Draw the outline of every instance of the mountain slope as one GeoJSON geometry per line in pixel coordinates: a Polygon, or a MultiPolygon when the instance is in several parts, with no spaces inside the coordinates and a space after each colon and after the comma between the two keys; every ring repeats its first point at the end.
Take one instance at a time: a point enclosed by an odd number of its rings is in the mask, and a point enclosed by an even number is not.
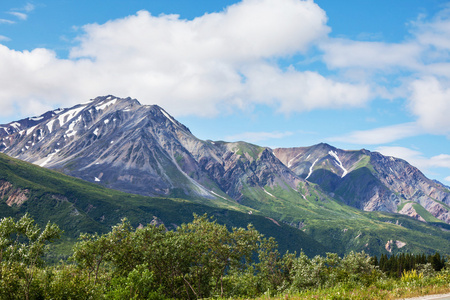
{"type": "Polygon", "coordinates": [[[40,224],[44,225],[49,221],[56,223],[64,230],[64,242],[73,241],[83,232],[96,232],[103,233],[109,231],[112,225],[119,223],[122,218],[127,217],[134,227],[151,223],[164,223],[167,228],[172,229],[184,223],[192,221],[194,212],[200,215],[206,213],[221,223],[229,226],[244,227],[251,223],[259,231],[267,236],[272,236],[279,242],[281,251],[298,251],[302,249],[309,255],[324,254],[328,249],[301,231],[286,225],[255,214],[251,215],[239,211],[203,205],[180,199],[154,198],[125,193],[110,189],[43,168],[0,154],[0,217],[13,216],[19,216],[27,212],[40,224]]]}
{"type": "MultiPolygon", "coordinates": [[[[307,148],[271,149],[243,142],[230,143],[219,141],[205,141],[198,139],[183,125],[158,106],[140,105],[137,100],[105,96],[71,108],[46,113],[47,117],[35,117],[33,123],[26,121],[14,126],[8,123],[2,127],[18,129],[0,139],[0,152],[98,184],[126,192],[150,196],[183,198],[190,203],[222,209],[233,210],[266,217],[304,231],[332,251],[342,254],[354,250],[378,254],[386,252],[385,244],[396,239],[406,245],[397,251],[419,251],[432,252],[438,249],[447,254],[450,235],[446,232],[410,218],[388,213],[398,210],[413,217],[413,211],[427,222],[445,227],[445,212],[435,217],[411,198],[399,198],[393,187],[402,186],[396,177],[390,178],[395,182],[390,185],[382,183],[386,180],[385,169],[391,168],[401,174],[409,165],[403,161],[383,157],[367,151],[345,151],[323,144],[307,148]],[[383,211],[387,213],[365,213],[358,209],[383,211]],[[392,163],[383,169],[383,163],[392,163]]],[[[422,181],[424,193],[429,192],[426,180],[419,176],[409,179],[415,172],[403,172],[410,182],[422,181]]],[[[446,209],[445,201],[437,199],[433,202],[446,209]]],[[[111,209],[109,219],[121,211],[111,209]]],[[[445,200],[445,191],[440,197],[445,200]]]]}
{"type": "MultiPolygon", "coordinates": [[[[217,219],[219,223],[235,226],[244,227],[251,222],[262,234],[275,237],[279,243],[281,251],[303,251],[310,256],[330,251],[342,254],[352,250],[363,250],[376,255],[387,252],[384,246],[392,240],[406,243],[405,247],[390,249],[393,253],[400,251],[432,253],[438,251],[443,254],[450,253],[449,233],[407,217],[378,213],[367,213],[356,210],[346,212],[346,216],[342,218],[333,218],[324,214],[321,218],[305,218],[305,223],[300,226],[296,224],[287,225],[270,218],[259,215],[257,211],[253,214],[244,213],[235,210],[209,206],[182,199],[154,198],[131,194],[105,188],[97,184],[90,183],[43,168],[0,154],[0,217],[9,216],[19,216],[28,211],[42,226],[49,220],[58,224],[65,232],[64,243],[72,243],[81,232],[105,232],[126,216],[136,228],[139,224],[156,223],[164,223],[169,229],[192,220],[193,213],[201,214],[205,213],[217,219]],[[311,237],[321,240],[320,243],[311,237]],[[303,230],[295,229],[295,225],[303,230]]],[[[249,208],[236,205],[245,212],[249,208]]]]}
{"type": "Polygon", "coordinates": [[[366,150],[354,151],[346,151],[338,149],[326,144],[320,144],[311,147],[293,148],[280,148],[274,150],[275,155],[285,164],[299,176],[317,184],[343,202],[359,209],[370,211],[398,212],[423,221],[433,215],[432,221],[437,222],[442,221],[450,224],[450,191],[442,185],[425,177],[420,171],[403,160],[392,157],[385,157],[379,153],[366,150]]]}
{"type": "MultiPolygon", "coordinates": [[[[185,197],[202,197],[226,202],[232,199],[239,201],[242,196],[242,186],[247,183],[253,187],[261,189],[267,184],[282,183],[294,189],[299,180],[295,174],[278,161],[268,149],[245,143],[217,143],[198,140],[186,127],[175,120],[160,107],[140,105],[138,101],[129,98],[123,99],[108,96],[94,99],[87,103],[67,109],[46,113],[52,117],[34,117],[39,123],[24,123],[20,126],[21,130],[0,139],[0,151],[17,158],[60,171],[93,182],[98,182],[108,187],[130,192],[151,196],[164,195],[181,195],[185,197]]],[[[15,127],[7,123],[6,128],[15,127]]]]}

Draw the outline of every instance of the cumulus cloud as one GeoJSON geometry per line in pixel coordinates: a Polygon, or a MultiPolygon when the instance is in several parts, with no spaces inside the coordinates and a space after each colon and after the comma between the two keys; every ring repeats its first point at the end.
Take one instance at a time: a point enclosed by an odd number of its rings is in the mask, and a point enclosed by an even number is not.
{"type": "Polygon", "coordinates": [[[84,26],[86,34],[80,38],[82,44],[71,52],[72,57],[82,57],[87,56],[99,59],[123,59],[124,55],[129,56],[128,50],[134,50],[136,54],[146,53],[150,57],[156,54],[175,59],[178,54],[182,60],[190,59],[197,60],[219,59],[235,63],[246,62],[250,59],[290,54],[306,50],[311,42],[325,35],[330,30],[325,24],[327,19],[324,11],[311,1],[287,0],[247,0],[228,7],[224,12],[207,14],[190,21],[182,20],[176,15],[163,15],[156,17],[145,11],[141,11],[134,16],[109,22],[103,25],[92,24],[84,26]]]}
{"type": "Polygon", "coordinates": [[[369,100],[371,95],[370,88],[364,84],[357,85],[353,84],[340,82],[329,79],[315,72],[306,71],[301,73],[290,67],[286,72],[281,70],[275,66],[264,64],[258,64],[245,69],[243,71],[247,78],[246,85],[248,89],[249,96],[253,101],[268,104],[275,104],[280,112],[287,113],[305,111],[322,108],[331,108],[354,107],[361,106],[369,100]]]}
{"type": "Polygon", "coordinates": [[[443,82],[434,77],[428,77],[415,80],[410,85],[411,92],[410,103],[410,109],[418,118],[419,124],[431,132],[442,134],[450,134],[450,88],[448,84],[444,85],[443,82]]]}
{"type": "MultiPolygon", "coordinates": [[[[328,38],[327,14],[313,1],[293,0],[244,0],[220,12],[206,14],[191,20],[185,20],[176,15],[153,16],[147,11],[101,24],[89,24],[82,27],[82,32],[67,59],[58,58],[52,50],[15,51],[0,45],[0,114],[9,115],[18,109],[24,116],[31,108],[43,110],[55,106],[69,106],[100,95],[111,94],[124,97],[131,96],[146,104],[159,104],[176,116],[185,115],[214,116],[222,112],[264,104],[284,114],[327,108],[361,107],[376,97],[390,98],[405,97],[410,111],[417,118],[417,122],[370,130],[353,132],[345,136],[332,138],[336,141],[358,141],[363,144],[385,143],[426,132],[448,134],[450,106],[445,100],[450,96],[450,63],[447,62],[450,48],[450,17],[445,11],[429,21],[419,20],[411,25],[411,38],[399,43],[358,41],[328,38]],[[328,77],[317,72],[281,67],[277,59],[304,53],[308,62],[308,52],[317,45],[323,52],[321,59],[341,76],[328,77]],[[401,86],[384,85],[393,73],[401,86]]],[[[24,7],[9,11],[22,19],[35,8],[29,3],[24,7]]],[[[7,37],[0,37],[0,41],[8,41],[7,37]]]]}
{"type": "Polygon", "coordinates": [[[354,144],[371,145],[384,144],[399,140],[401,139],[418,135],[425,133],[425,132],[421,126],[414,122],[408,123],[400,124],[378,128],[367,130],[355,131],[341,136],[331,137],[328,140],[332,142],[342,142],[354,144]]]}
{"type": "MultiPolygon", "coordinates": [[[[337,70],[342,76],[354,79],[361,78],[359,82],[372,82],[372,92],[377,96],[390,99],[397,98],[405,98],[405,105],[416,119],[417,134],[425,132],[450,135],[450,87],[450,64],[447,60],[450,56],[450,10],[448,6],[430,20],[422,17],[415,21],[410,23],[410,35],[403,42],[391,43],[376,41],[357,41],[341,38],[331,38],[323,40],[320,45],[323,52],[323,60],[329,68],[337,70]]],[[[367,143],[374,144],[378,141],[384,142],[395,141],[394,137],[402,138],[413,133],[403,125],[393,126],[393,134],[388,137],[382,137],[387,128],[377,129],[366,132],[355,132],[349,136],[359,138],[367,143]],[[365,138],[362,135],[367,133],[370,137],[365,138]]]]}
{"type": "MultiPolygon", "coordinates": [[[[176,15],[153,16],[148,11],[141,11],[134,15],[100,24],[90,24],[83,27],[83,34],[77,38],[78,45],[71,49],[69,59],[58,59],[53,51],[46,49],[36,49],[32,51],[13,51],[4,46],[0,47],[0,104],[9,108],[13,102],[22,111],[28,107],[27,101],[41,103],[43,108],[54,105],[71,105],[99,95],[110,94],[135,97],[145,104],[159,104],[176,116],[191,114],[203,116],[213,116],[224,110],[231,110],[261,103],[275,107],[282,112],[301,111],[321,108],[359,106],[367,102],[371,96],[370,88],[364,84],[356,84],[327,78],[315,72],[303,72],[292,69],[283,70],[276,62],[278,58],[304,53],[319,41],[327,37],[329,29],[325,12],[312,1],[290,0],[245,0],[227,8],[222,12],[206,14],[192,20],[185,20],[176,15]]],[[[1,110],[5,114],[11,110],[1,110]]]]}
{"type": "Polygon", "coordinates": [[[0,99],[1,107],[0,114],[7,115],[14,112],[13,107],[18,108],[21,112],[25,114],[29,112],[29,103],[33,101],[35,109],[40,102],[43,109],[55,103],[57,103],[66,97],[70,97],[75,87],[69,88],[74,81],[73,75],[69,80],[68,75],[74,70],[73,66],[81,62],[62,61],[57,59],[54,52],[44,49],[36,49],[32,51],[14,51],[7,48],[6,46],[0,45],[0,60],[2,64],[0,71],[0,99]]]}

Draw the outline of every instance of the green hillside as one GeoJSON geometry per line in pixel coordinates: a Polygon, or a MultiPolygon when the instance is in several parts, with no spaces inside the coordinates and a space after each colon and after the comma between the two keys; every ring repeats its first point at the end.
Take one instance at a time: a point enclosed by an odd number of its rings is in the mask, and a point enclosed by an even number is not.
{"type": "MultiPolygon", "coordinates": [[[[0,217],[11,216],[18,217],[27,212],[42,226],[49,221],[56,223],[64,230],[62,242],[59,246],[59,254],[67,255],[71,246],[81,232],[87,232],[92,233],[96,232],[103,233],[107,232],[125,216],[135,228],[141,224],[145,225],[156,219],[164,222],[165,226],[170,229],[193,220],[193,214],[206,214],[216,219],[218,223],[226,224],[231,227],[246,227],[250,222],[259,231],[267,236],[272,236],[279,242],[279,248],[282,253],[287,250],[300,252],[302,249],[307,255],[324,254],[329,249],[320,244],[303,232],[281,222],[277,222],[256,214],[243,213],[249,209],[237,204],[232,204],[238,209],[234,210],[221,207],[216,207],[181,199],[154,198],[125,193],[110,189],[43,168],[0,154],[0,187],[12,184],[9,191],[3,188],[0,192],[0,217]],[[27,198],[23,203],[8,205],[8,199],[17,194],[25,194],[27,198]]],[[[197,202],[206,201],[198,198],[197,202]]]]}
{"type": "Polygon", "coordinates": [[[432,253],[437,252],[450,254],[450,233],[445,228],[444,223],[424,223],[403,215],[379,212],[365,212],[349,206],[332,198],[330,194],[321,191],[317,185],[309,183],[300,183],[297,190],[289,189],[280,186],[274,187],[266,186],[265,191],[256,188],[246,187],[245,199],[241,202],[245,205],[256,208],[262,213],[301,229],[313,238],[328,247],[331,251],[342,255],[351,251],[364,251],[373,255],[403,253],[432,253]],[[385,246],[390,241],[397,242],[402,247],[393,247],[388,251],[385,246]]]}
{"type": "Polygon", "coordinates": [[[272,187],[266,186],[265,190],[248,186],[243,188],[244,198],[240,204],[234,203],[217,202],[207,199],[154,198],[125,193],[110,189],[43,168],[0,154],[0,216],[20,216],[27,212],[42,226],[49,221],[56,223],[65,231],[58,253],[67,255],[71,245],[82,232],[106,232],[123,218],[128,218],[133,226],[145,225],[155,220],[161,221],[170,229],[193,220],[193,213],[201,215],[205,213],[215,218],[218,222],[229,226],[244,227],[251,222],[262,234],[275,237],[279,244],[280,251],[303,251],[310,256],[328,251],[343,254],[353,250],[364,251],[375,255],[390,254],[385,248],[388,241],[399,241],[401,247],[393,246],[390,253],[406,252],[420,253],[418,252],[450,254],[450,233],[442,229],[401,215],[376,212],[364,212],[348,206],[332,198],[313,184],[301,183],[296,190],[278,186],[272,187]]]}

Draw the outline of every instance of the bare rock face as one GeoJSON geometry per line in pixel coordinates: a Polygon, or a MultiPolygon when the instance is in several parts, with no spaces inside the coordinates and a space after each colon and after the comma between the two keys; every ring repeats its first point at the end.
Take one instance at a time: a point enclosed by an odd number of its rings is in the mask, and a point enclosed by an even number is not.
{"type": "Polygon", "coordinates": [[[404,207],[398,212],[401,214],[407,215],[416,219],[420,221],[425,222],[425,221],[422,216],[419,215],[416,211],[413,206],[413,203],[408,203],[404,205],[404,207]]]}
{"type": "Polygon", "coordinates": [[[22,189],[14,187],[11,183],[7,181],[1,180],[0,183],[0,199],[6,198],[6,204],[9,206],[20,206],[26,201],[29,199],[29,190],[25,189],[22,189]]]}
{"type": "MultiPolygon", "coordinates": [[[[158,227],[162,225],[165,226],[164,222],[162,220],[155,216],[153,216],[153,218],[151,222],[150,221],[150,225],[152,225],[158,227]]],[[[141,223],[140,225],[141,229],[143,227],[141,223]]]]}
{"type": "MultiPolygon", "coordinates": [[[[397,212],[400,205],[404,205],[401,213],[420,219],[420,212],[405,204],[411,202],[421,206],[437,219],[450,223],[449,209],[450,195],[448,188],[425,177],[420,171],[403,160],[364,150],[346,151],[322,143],[311,147],[269,149],[244,142],[203,141],[195,137],[188,128],[176,120],[160,107],[155,105],[141,105],[136,99],[106,96],[93,99],[86,103],[67,108],[50,111],[40,116],[0,125],[0,151],[14,157],[118,190],[151,196],[165,196],[210,199],[214,201],[244,201],[248,196],[259,202],[259,197],[274,197],[266,188],[275,188],[297,193],[295,197],[307,197],[310,189],[316,189],[317,185],[329,195],[346,204],[367,211],[397,212]],[[300,184],[305,187],[301,195],[297,189],[300,184]],[[317,184],[308,186],[308,181],[317,184]]],[[[9,203],[19,205],[25,201],[27,191],[21,191],[14,194],[9,203]]]]}
{"type": "Polygon", "coordinates": [[[388,252],[392,253],[392,251],[394,248],[394,246],[399,249],[407,245],[406,243],[398,240],[394,241],[395,240],[390,240],[385,244],[385,248],[388,252]]]}
{"type": "MultiPolygon", "coordinates": [[[[325,190],[333,194],[337,198],[347,204],[366,211],[376,211],[397,212],[400,205],[411,201],[424,208],[439,220],[449,223],[449,212],[450,192],[448,188],[437,182],[426,178],[422,172],[405,161],[397,158],[384,156],[379,153],[365,150],[353,151],[346,151],[338,149],[326,144],[319,144],[311,147],[295,148],[284,148],[274,149],[274,154],[287,166],[299,176],[307,180],[318,184],[325,190]]],[[[398,212],[420,220],[425,221],[410,204],[407,204],[398,212]]]]}
{"type": "Polygon", "coordinates": [[[86,103],[69,108],[53,111],[40,116],[0,126],[4,133],[0,137],[0,151],[12,156],[41,166],[59,170],[69,175],[127,192],[153,196],[167,195],[165,196],[197,197],[227,200],[239,200],[242,196],[242,188],[247,187],[261,188],[267,185],[283,184],[288,188],[294,188],[301,180],[275,157],[270,149],[242,142],[232,143],[205,141],[199,140],[182,124],[177,121],[159,106],[153,105],[141,105],[137,100],[129,98],[123,99],[112,96],[97,97],[86,103]]]}

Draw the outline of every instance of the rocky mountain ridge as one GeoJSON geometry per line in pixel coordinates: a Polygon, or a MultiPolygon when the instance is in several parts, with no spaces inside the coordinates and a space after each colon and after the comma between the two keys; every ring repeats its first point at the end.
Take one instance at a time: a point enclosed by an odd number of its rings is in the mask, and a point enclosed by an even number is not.
{"type": "MultiPolygon", "coordinates": [[[[250,223],[259,231],[266,236],[275,238],[279,243],[281,252],[290,251],[296,251],[300,246],[310,257],[319,254],[324,255],[328,249],[303,232],[281,222],[277,224],[261,215],[254,214],[250,215],[238,205],[234,207],[224,208],[201,204],[186,200],[163,197],[149,197],[133,194],[129,194],[105,188],[95,183],[91,183],[19,160],[0,153],[0,219],[4,217],[13,217],[18,219],[26,213],[30,216],[41,226],[45,226],[49,221],[58,225],[64,232],[53,248],[57,250],[48,257],[55,262],[68,257],[71,253],[72,246],[81,233],[105,233],[110,231],[112,227],[126,218],[135,228],[147,224],[164,224],[168,230],[173,230],[185,223],[192,221],[194,214],[201,215],[206,214],[221,224],[226,224],[231,227],[245,227],[250,223]]],[[[450,252],[450,247],[438,248],[443,253],[450,252]]],[[[432,240],[439,243],[440,237],[432,240]]]]}
{"type": "Polygon", "coordinates": [[[197,139],[185,126],[178,122],[160,107],[144,105],[133,99],[121,99],[111,96],[97,98],[87,103],[58,111],[46,113],[49,117],[35,117],[36,122],[23,122],[16,126],[9,124],[2,127],[15,129],[12,133],[0,139],[0,151],[12,156],[41,166],[59,170],[67,174],[123,191],[152,196],[163,195],[176,195],[182,197],[203,197],[224,201],[239,201],[242,196],[241,188],[246,184],[261,189],[268,184],[282,183],[294,188],[300,180],[296,175],[275,158],[269,149],[245,143],[231,143],[204,141],[197,139]]]}
{"type": "Polygon", "coordinates": [[[274,149],[275,155],[285,164],[299,176],[319,185],[325,190],[332,193],[334,197],[349,205],[365,211],[381,211],[405,214],[416,218],[425,222],[425,218],[415,209],[419,206],[423,208],[434,217],[448,223],[450,222],[449,208],[450,204],[450,193],[448,188],[437,182],[429,179],[418,169],[401,159],[384,156],[377,152],[372,152],[364,149],[356,151],[345,151],[326,144],[321,144],[309,147],[289,148],[274,149]]]}
{"type": "Polygon", "coordinates": [[[169,196],[194,199],[200,198],[226,205],[238,202],[257,209],[269,209],[275,211],[281,219],[301,221],[302,217],[294,214],[288,217],[291,206],[286,206],[286,200],[295,206],[302,202],[306,207],[311,199],[322,202],[319,206],[328,205],[334,199],[362,210],[371,211],[399,212],[423,221],[450,223],[450,193],[446,187],[428,179],[418,170],[405,161],[365,150],[346,151],[324,144],[308,147],[271,149],[243,142],[204,141],[195,137],[187,127],[177,121],[158,105],[141,105],[137,100],[129,98],[122,99],[109,95],[70,108],[51,111],[40,116],[0,125],[0,151],[17,158],[112,188],[128,192],[151,196],[169,196]]]}

